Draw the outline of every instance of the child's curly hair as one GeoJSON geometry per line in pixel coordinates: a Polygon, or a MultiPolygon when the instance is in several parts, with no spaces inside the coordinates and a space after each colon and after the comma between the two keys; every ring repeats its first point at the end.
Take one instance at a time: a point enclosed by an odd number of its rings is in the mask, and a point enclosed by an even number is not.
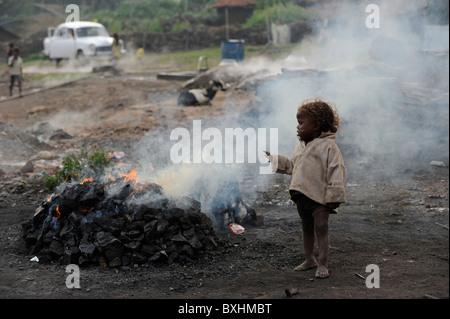
{"type": "Polygon", "coordinates": [[[333,102],[325,102],[323,98],[318,97],[313,99],[308,99],[302,102],[302,104],[298,107],[298,111],[303,111],[310,116],[314,121],[320,125],[321,132],[329,132],[336,133],[339,127],[340,121],[333,102]]]}

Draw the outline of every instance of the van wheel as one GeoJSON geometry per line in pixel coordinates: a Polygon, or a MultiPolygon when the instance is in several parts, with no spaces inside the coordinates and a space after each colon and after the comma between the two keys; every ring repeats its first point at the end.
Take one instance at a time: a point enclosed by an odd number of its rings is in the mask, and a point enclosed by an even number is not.
{"type": "Polygon", "coordinates": [[[50,62],[51,60],[53,66],[58,67],[60,67],[60,62],[63,60],[60,58],[56,58],[54,59],[50,59],[50,62]]]}
{"type": "Polygon", "coordinates": [[[84,54],[80,49],[77,53],[76,57],[77,61],[77,63],[79,66],[83,66],[88,64],[88,61],[84,54]]]}

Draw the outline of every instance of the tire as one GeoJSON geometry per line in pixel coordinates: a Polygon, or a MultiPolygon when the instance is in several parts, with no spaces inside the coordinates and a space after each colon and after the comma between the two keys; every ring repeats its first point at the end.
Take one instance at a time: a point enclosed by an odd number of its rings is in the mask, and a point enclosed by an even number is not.
{"type": "Polygon", "coordinates": [[[88,64],[88,60],[84,54],[82,50],[78,50],[76,56],[77,64],[80,66],[84,66],[88,64]]]}
{"type": "Polygon", "coordinates": [[[53,58],[55,59],[50,58],[49,59],[54,67],[58,67],[56,68],[60,67],[60,62],[63,60],[60,58],[53,58]]]}

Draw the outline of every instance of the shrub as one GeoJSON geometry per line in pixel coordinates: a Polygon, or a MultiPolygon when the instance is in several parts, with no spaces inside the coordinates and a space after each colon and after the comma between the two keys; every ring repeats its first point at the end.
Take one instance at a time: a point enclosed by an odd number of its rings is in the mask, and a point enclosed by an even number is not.
{"type": "Polygon", "coordinates": [[[62,169],[53,175],[49,175],[44,172],[45,177],[44,184],[50,191],[54,191],[61,183],[72,180],[72,179],[77,180],[81,178],[83,174],[101,174],[105,169],[112,162],[108,152],[102,149],[89,152],[82,150],[79,155],[71,154],[65,157],[62,162],[62,169]]]}
{"type": "Polygon", "coordinates": [[[266,14],[268,15],[269,21],[284,24],[292,23],[296,22],[305,21],[309,19],[313,15],[313,11],[310,9],[306,9],[293,3],[279,3],[265,9],[259,9],[255,10],[252,16],[248,19],[244,25],[246,27],[264,27],[266,24],[266,14]]]}

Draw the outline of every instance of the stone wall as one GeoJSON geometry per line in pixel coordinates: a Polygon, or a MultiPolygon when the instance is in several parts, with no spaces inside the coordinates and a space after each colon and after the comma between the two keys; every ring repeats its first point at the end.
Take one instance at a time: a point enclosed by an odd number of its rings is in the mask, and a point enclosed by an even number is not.
{"type": "MultiPolygon", "coordinates": [[[[145,48],[147,52],[164,52],[186,50],[192,50],[215,46],[220,46],[222,41],[226,41],[226,29],[224,25],[220,27],[211,27],[207,29],[199,30],[186,30],[178,32],[164,33],[148,33],[145,35],[141,33],[125,34],[121,36],[127,44],[134,48],[145,43],[145,48]]],[[[265,45],[268,41],[268,37],[266,28],[239,28],[232,25],[229,30],[229,38],[234,39],[245,40],[245,45],[265,45]]],[[[289,25],[290,33],[290,42],[295,43],[300,42],[306,34],[311,33],[311,29],[307,23],[295,23],[289,25]]]]}
{"type": "MultiPolygon", "coordinates": [[[[127,45],[132,47],[136,47],[145,43],[145,48],[146,52],[164,52],[186,50],[193,50],[207,47],[220,46],[222,41],[226,40],[226,27],[210,27],[212,28],[201,30],[184,30],[179,32],[161,33],[148,33],[145,35],[142,33],[124,34],[122,37],[127,45]]],[[[253,29],[241,29],[230,27],[229,34],[230,39],[244,39],[246,44],[255,45],[263,45],[267,43],[267,35],[265,29],[251,28],[253,29]]]]}

